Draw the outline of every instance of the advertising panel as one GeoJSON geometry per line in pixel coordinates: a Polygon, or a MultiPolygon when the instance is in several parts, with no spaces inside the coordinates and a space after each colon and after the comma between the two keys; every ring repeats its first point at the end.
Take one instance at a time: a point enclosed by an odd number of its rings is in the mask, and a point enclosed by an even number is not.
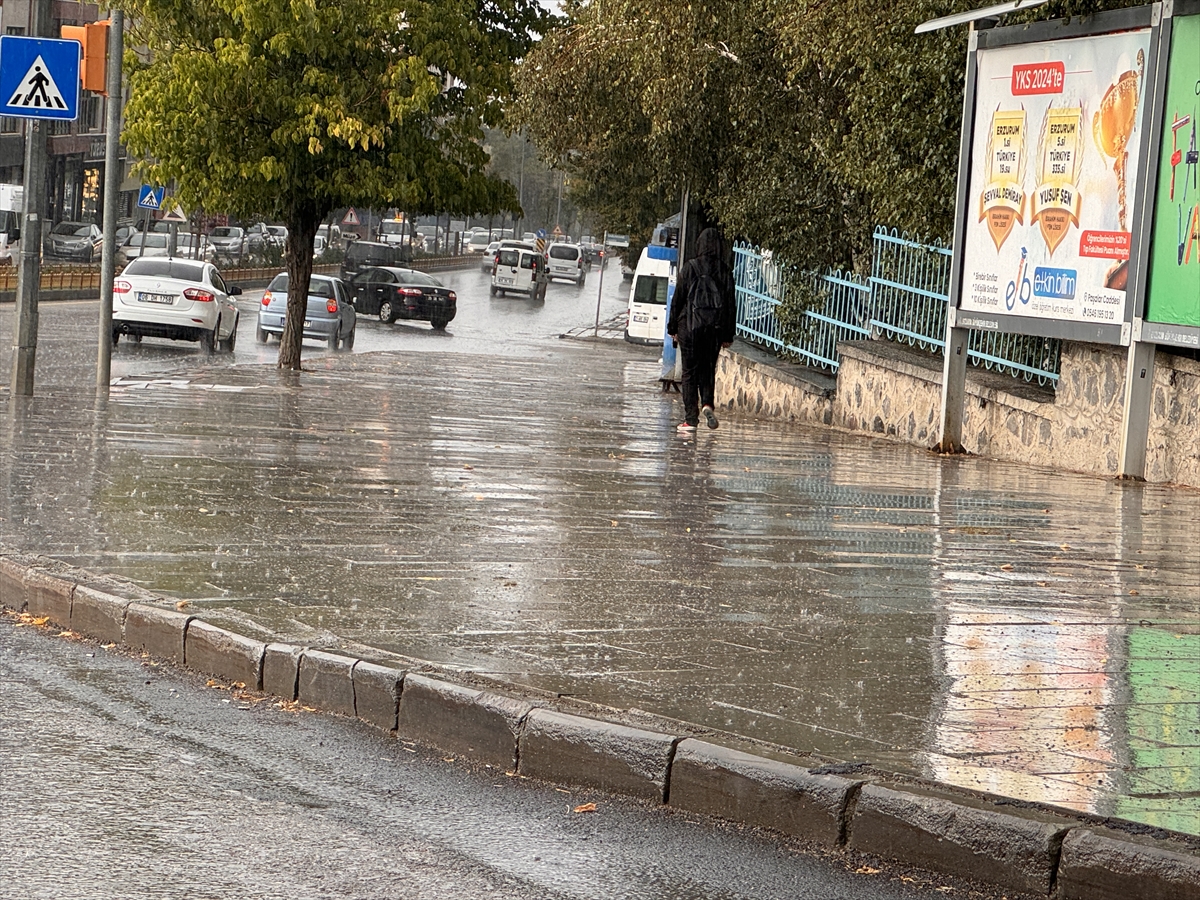
{"type": "Polygon", "coordinates": [[[1130,319],[1126,288],[1141,150],[1151,30],[1144,28],[1116,33],[978,49],[976,83],[958,323],[967,327],[1122,343],[1122,325],[1130,319]]]}
{"type": "Polygon", "coordinates": [[[1186,346],[1200,346],[1200,150],[1198,144],[1200,105],[1200,14],[1174,18],[1166,76],[1165,104],[1159,153],[1157,187],[1153,202],[1153,220],[1148,267],[1147,304],[1142,334],[1144,340],[1186,346]]]}

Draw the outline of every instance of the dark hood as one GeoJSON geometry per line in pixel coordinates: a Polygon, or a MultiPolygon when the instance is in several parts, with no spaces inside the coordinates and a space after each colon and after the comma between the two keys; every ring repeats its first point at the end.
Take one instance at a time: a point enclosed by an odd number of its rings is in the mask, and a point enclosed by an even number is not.
{"type": "Polygon", "coordinates": [[[695,256],[715,256],[720,258],[722,254],[722,241],[720,233],[717,229],[709,227],[703,230],[697,239],[695,256]]]}

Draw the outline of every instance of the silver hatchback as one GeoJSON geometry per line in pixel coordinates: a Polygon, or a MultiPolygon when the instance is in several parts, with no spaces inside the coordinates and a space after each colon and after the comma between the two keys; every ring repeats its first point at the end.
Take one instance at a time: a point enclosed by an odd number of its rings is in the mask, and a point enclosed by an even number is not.
{"type": "MultiPolygon", "coordinates": [[[[350,350],[354,345],[356,326],[356,310],[350,302],[345,286],[341,280],[331,276],[314,274],[310,278],[309,292],[303,327],[303,337],[324,341],[331,350],[343,349],[350,350]]],[[[266,343],[271,335],[281,337],[285,325],[288,294],[288,273],[282,272],[273,279],[263,297],[259,308],[256,335],[259,343],[266,343]]]]}

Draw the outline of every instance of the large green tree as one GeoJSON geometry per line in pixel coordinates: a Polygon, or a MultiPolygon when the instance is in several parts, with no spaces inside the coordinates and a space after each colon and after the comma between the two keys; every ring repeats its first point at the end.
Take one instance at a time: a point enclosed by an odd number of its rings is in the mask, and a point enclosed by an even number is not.
{"type": "Polygon", "coordinates": [[[131,66],[124,141],[131,152],[146,159],[145,175],[158,183],[174,182],[181,203],[241,216],[281,220],[290,230],[285,254],[290,283],[286,330],[281,341],[279,367],[300,368],[301,333],[316,227],[331,210],[344,206],[397,207],[414,213],[518,211],[512,186],[487,174],[482,127],[500,124],[514,66],[548,24],[549,16],[535,0],[123,0],[132,21],[134,43],[147,48],[131,66]]]}
{"type": "MultiPolygon", "coordinates": [[[[790,263],[808,269],[867,267],[876,223],[931,237],[951,237],[967,36],[965,25],[921,36],[913,33],[918,23],[962,9],[958,0],[786,0],[589,0],[567,4],[567,23],[550,33],[522,63],[518,76],[518,116],[545,157],[564,160],[575,176],[576,200],[599,212],[607,228],[628,227],[647,235],[654,222],[675,209],[684,186],[730,234],[769,246],[790,263]]],[[[1138,0],[1056,0],[1021,16],[1041,19],[1137,4],[1138,0]]]]}

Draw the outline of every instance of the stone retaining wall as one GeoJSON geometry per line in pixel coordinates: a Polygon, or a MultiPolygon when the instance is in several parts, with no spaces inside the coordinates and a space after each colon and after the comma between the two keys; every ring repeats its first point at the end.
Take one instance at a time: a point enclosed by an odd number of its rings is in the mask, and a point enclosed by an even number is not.
{"type": "Polygon", "coordinates": [[[754,824],[840,850],[847,847],[936,871],[1043,896],[1087,900],[1200,900],[1200,840],[1115,820],[1100,820],[1030,803],[1019,803],[890,775],[862,765],[826,765],[796,757],[783,762],[707,742],[667,719],[620,723],[551,708],[554,698],[523,695],[514,685],[482,690],[431,676],[429,663],[417,663],[423,673],[344,655],[251,639],[171,609],[168,601],[120,580],[99,578],[49,559],[23,554],[0,555],[0,606],[53,625],[178,663],[187,668],[302,703],[358,719],[392,734],[485,765],[544,780],[623,794],[673,808],[754,824]]]}
{"type": "MultiPolygon", "coordinates": [[[[859,341],[840,344],[841,362],[834,391],[800,367],[741,344],[723,354],[718,369],[718,405],[757,415],[873,433],[928,448],[936,442],[940,412],[942,358],[886,341],[859,341]]],[[[1115,476],[1118,470],[1126,356],[1123,348],[1064,342],[1060,378],[1056,391],[975,368],[969,369],[964,409],[963,442],[966,452],[1017,462],[1115,476]]],[[[1156,359],[1145,479],[1200,487],[1200,363],[1160,350],[1156,359]]]]}

